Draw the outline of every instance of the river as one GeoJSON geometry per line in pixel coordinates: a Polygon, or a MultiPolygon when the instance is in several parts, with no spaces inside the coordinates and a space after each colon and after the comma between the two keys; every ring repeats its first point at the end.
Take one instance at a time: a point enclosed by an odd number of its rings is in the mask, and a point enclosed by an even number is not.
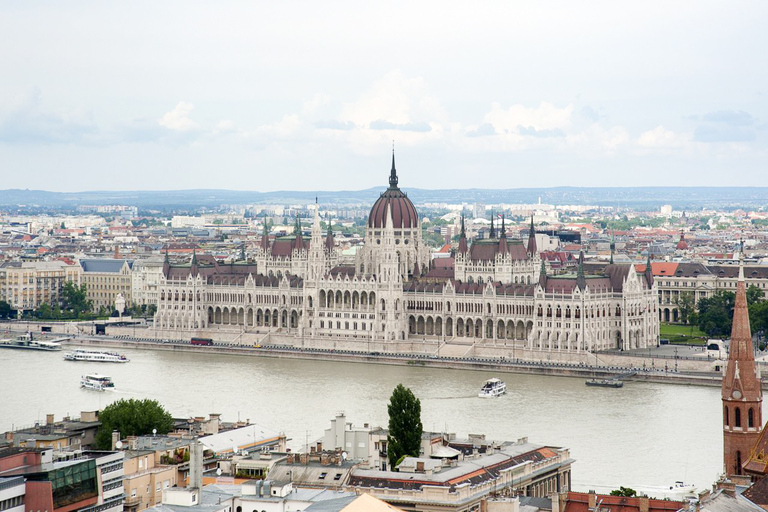
{"type": "Polygon", "coordinates": [[[574,490],[606,492],[621,485],[656,492],[680,480],[702,487],[710,487],[722,469],[722,442],[720,388],[629,382],[622,389],[588,388],[583,379],[510,374],[497,375],[507,382],[508,394],[494,400],[475,397],[482,381],[493,376],[487,372],[321,361],[121,349],[132,361],[126,364],[98,364],[63,361],[63,353],[4,349],[0,351],[0,431],[44,421],[47,414],[79,416],[80,411],[97,410],[120,398],[150,398],[158,400],[175,418],[221,413],[223,422],[247,419],[273,430],[287,433],[290,448],[299,449],[307,440],[319,439],[338,411],[345,411],[348,422],[386,426],[388,397],[399,382],[412,389],[422,403],[422,420],[425,430],[455,432],[459,437],[472,433],[485,433],[488,439],[514,440],[526,435],[531,442],[569,448],[574,462],[572,476],[574,490]],[[79,388],[80,374],[94,372],[111,375],[116,385],[115,392],[101,393],[79,388]]]}

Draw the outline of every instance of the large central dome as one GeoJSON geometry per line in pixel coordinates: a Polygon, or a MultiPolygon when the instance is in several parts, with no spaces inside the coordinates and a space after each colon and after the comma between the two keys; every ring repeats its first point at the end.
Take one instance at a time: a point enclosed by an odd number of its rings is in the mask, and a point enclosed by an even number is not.
{"type": "Polygon", "coordinates": [[[390,208],[395,229],[409,229],[418,227],[418,215],[412,202],[408,198],[398,187],[398,178],[396,174],[394,152],[392,158],[392,167],[389,180],[390,186],[385,192],[383,192],[374,204],[370,212],[368,223],[368,228],[385,228],[388,215],[388,211],[390,208]]]}

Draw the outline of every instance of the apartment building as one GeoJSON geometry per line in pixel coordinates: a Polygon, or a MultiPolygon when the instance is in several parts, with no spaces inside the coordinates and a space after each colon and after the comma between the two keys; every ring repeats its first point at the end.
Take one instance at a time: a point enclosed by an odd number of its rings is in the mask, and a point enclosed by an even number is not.
{"type": "Polygon", "coordinates": [[[17,311],[19,315],[25,312],[37,310],[44,303],[53,306],[61,303],[64,283],[68,281],[79,282],[80,278],[81,267],[77,265],[70,265],[62,261],[39,261],[31,262],[11,261],[0,264],[0,299],[10,304],[12,309],[17,311]]]}
{"type": "Polygon", "coordinates": [[[91,301],[95,312],[103,307],[109,310],[115,307],[115,301],[118,295],[122,295],[127,306],[132,305],[132,274],[133,260],[123,259],[83,259],[79,261],[82,270],[80,282],[86,285],[86,298],[91,301]]]}

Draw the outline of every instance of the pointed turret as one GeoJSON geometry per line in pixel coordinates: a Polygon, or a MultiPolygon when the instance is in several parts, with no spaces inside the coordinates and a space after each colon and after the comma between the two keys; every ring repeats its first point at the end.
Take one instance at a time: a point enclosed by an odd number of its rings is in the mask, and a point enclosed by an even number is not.
{"type": "Polygon", "coordinates": [[[546,288],[547,277],[546,270],[545,260],[543,259],[542,258],[541,263],[539,279],[539,283],[542,288],[546,288]]]}
{"type": "Polygon", "coordinates": [[[752,459],[758,455],[762,458],[766,447],[754,447],[761,438],[762,416],[762,394],[760,376],[755,363],[746,293],[742,252],[741,256],[733,316],[731,338],[726,369],[722,382],[723,421],[724,439],[724,468],[726,476],[743,474],[743,465],[750,473],[755,468],[752,459]]]}
{"type": "Polygon", "coordinates": [[[332,222],[330,216],[328,217],[327,232],[325,242],[326,249],[330,252],[334,247],[335,243],[333,235],[332,226],[332,222]]]}
{"type": "Polygon", "coordinates": [[[298,215],[297,213],[295,220],[294,233],[295,237],[294,250],[303,250],[306,248],[303,239],[301,227],[298,215]]]}
{"type": "Polygon", "coordinates": [[[498,253],[505,255],[508,253],[508,248],[506,235],[505,224],[505,219],[502,213],[502,226],[499,235],[499,244],[498,253]]]}
{"type": "Polygon", "coordinates": [[[263,222],[263,230],[262,237],[260,242],[260,246],[266,253],[269,249],[269,231],[266,213],[263,222]]]}
{"type": "Polygon", "coordinates": [[[613,229],[611,231],[610,253],[610,264],[613,264],[614,262],[615,245],[615,241],[613,229]]]}
{"type": "Polygon", "coordinates": [[[466,237],[465,226],[465,220],[463,215],[461,215],[461,224],[459,242],[458,247],[459,253],[466,253],[468,250],[468,246],[466,237]]]}
{"type": "Polygon", "coordinates": [[[168,246],[166,244],[165,249],[165,254],[163,266],[163,272],[166,277],[169,275],[170,266],[170,262],[168,250],[168,246]]]}
{"type": "Polygon", "coordinates": [[[198,272],[198,261],[196,255],[196,250],[194,247],[190,266],[190,273],[193,277],[197,276],[198,272]]]}
{"type": "Polygon", "coordinates": [[[652,287],[654,279],[653,280],[652,263],[652,258],[649,251],[647,258],[646,267],[644,275],[649,288],[652,287]]]}
{"type": "Polygon", "coordinates": [[[531,215],[531,220],[527,250],[529,256],[533,257],[537,256],[538,251],[537,251],[535,235],[534,220],[533,215],[531,215]]]}
{"type": "Polygon", "coordinates": [[[496,234],[494,224],[494,213],[495,212],[491,211],[491,221],[490,226],[489,239],[492,239],[496,238],[496,234]]]}
{"type": "Polygon", "coordinates": [[[583,264],[584,260],[584,256],[583,251],[580,251],[578,263],[577,280],[577,285],[579,289],[583,291],[586,287],[586,281],[583,264]]]}
{"type": "Polygon", "coordinates": [[[398,179],[395,166],[395,157],[394,148],[393,146],[392,155],[392,164],[391,171],[389,179],[390,188],[398,188],[398,179]]]}

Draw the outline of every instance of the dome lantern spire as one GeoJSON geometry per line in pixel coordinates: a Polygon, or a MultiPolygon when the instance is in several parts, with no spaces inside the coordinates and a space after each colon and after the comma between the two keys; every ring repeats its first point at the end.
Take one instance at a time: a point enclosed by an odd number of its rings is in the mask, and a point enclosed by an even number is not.
{"type": "Polygon", "coordinates": [[[394,144],[393,140],[392,157],[392,165],[390,174],[389,181],[390,188],[398,188],[398,178],[396,172],[395,161],[394,144]]]}

